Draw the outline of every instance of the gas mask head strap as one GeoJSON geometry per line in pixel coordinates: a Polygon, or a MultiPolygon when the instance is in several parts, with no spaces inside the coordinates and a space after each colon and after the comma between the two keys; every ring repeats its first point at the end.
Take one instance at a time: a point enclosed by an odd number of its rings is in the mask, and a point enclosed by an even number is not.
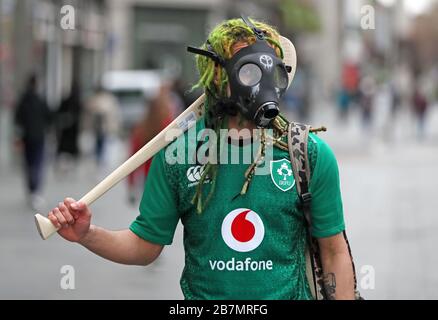
{"type": "Polygon", "coordinates": [[[211,59],[221,66],[225,66],[225,62],[223,58],[221,57],[215,52],[214,51],[211,45],[207,39],[207,46],[208,50],[205,50],[198,48],[190,46],[187,47],[187,51],[192,53],[205,56],[211,59]]]}
{"type": "MultiPolygon", "coordinates": [[[[265,32],[254,26],[254,25],[249,19],[249,18],[242,14],[241,13],[241,17],[247,26],[251,28],[256,37],[256,41],[266,41],[265,32]]],[[[292,70],[292,67],[285,64],[286,70],[289,74],[292,70]]]]}
{"type": "MultiPolygon", "coordinates": [[[[218,55],[214,50],[208,40],[207,39],[206,45],[208,50],[205,50],[198,48],[190,46],[187,47],[187,51],[196,54],[202,55],[207,57],[211,59],[217,63],[222,66],[225,66],[225,62],[223,58],[218,55]]],[[[266,41],[265,34],[263,31],[258,28],[250,21],[248,17],[247,17],[242,14],[241,17],[244,22],[247,26],[251,28],[256,37],[256,41],[266,41]]]]}
{"type": "Polygon", "coordinates": [[[241,18],[247,26],[251,28],[256,37],[256,40],[259,41],[265,41],[265,36],[264,32],[255,26],[254,25],[249,19],[249,18],[242,14],[241,13],[241,18]]]}

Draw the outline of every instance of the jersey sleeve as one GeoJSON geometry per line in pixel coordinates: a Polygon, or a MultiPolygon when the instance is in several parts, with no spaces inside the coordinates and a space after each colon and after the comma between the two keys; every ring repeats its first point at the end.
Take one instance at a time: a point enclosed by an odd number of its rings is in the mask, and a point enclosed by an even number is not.
{"type": "Polygon", "coordinates": [[[342,199],[340,187],[339,171],[337,161],[333,152],[326,142],[314,135],[310,135],[317,147],[317,159],[313,175],[310,184],[310,190],[312,194],[312,203],[311,207],[312,221],[312,236],[319,238],[323,238],[333,236],[345,230],[342,199]]]}
{"type": "Polygon", "coordinates": [[[143,194],[139,209],[140,213],[134,222],[130,225],[130,230],[138,236],[143,239],[150,242],[161,245],[168,245],[172,243],[176,227],[179,220],[179,216],[176,203],[176,193],[172,191],[171,185],[167,175],[163,150],[156,155],[153,160],[145,184],[143,194]]]}

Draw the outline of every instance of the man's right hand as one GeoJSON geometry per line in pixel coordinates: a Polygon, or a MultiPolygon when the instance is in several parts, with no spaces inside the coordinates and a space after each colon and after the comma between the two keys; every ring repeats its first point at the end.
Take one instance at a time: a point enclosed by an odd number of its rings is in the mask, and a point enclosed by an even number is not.
{"type": "Polygon", "coordinates": [[[81,202],[77,202],[71,198],[66,198],[63,203],[61,203],[49,213],[48,217],[53,224],[59,229],[58,232],[62,237],[71,242],[79,242],[86,236],[90,229],[90,223],[92,214],[87,205],[81,202]]]}

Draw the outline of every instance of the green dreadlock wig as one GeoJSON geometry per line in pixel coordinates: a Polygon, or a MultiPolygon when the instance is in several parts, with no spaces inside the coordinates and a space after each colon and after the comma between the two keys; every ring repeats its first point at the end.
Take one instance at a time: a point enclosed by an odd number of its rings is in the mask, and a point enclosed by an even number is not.
{"type": "MultiPolygon", "coordinates": [[[[201,46],[201,49],[208,50],[210,46],[218,55],[224,59],[229,59],[234,55],[233,48],[237,43],[242,43],[250,45],[256,41],[256,37],[250,27],[246,25],[244,21],[240,18],[225,21],[216,26],[209,35],[206,43],[201,46]]],[[[223,67],[217,64],[211,59],[205,56],[197,55],[196,60],[197,67],[200,75],[200,79],[194,88],[204,88],[206,95],[206,122],[218,125],[217,121],[222,119],[210,119],[210,114],[208,109],[212,107],[220,98],[226,96],[229,80],[226,72],[223,67]]],[[[262,22],[256,21],[251,19],[254,25],[265,33],[267,42],[271,44],[276,51],[279,57],[283,59],[283,53],[279,41],[280,34],[271,26],[262,22]]]]}
{"type": "MultiPolygon", "coordinates": [[[[227,127],[227,117],[214,117],[211,110],[222,97],[226,97],[229,82],[227,74],[224,68],[211,59],[202,55],[196,55],[196,62],[200,77],[199,81],[192,89],[203,88],[206,94],[205,109],[205,121],[206,125],[216,130],[217,136],[219,136],[219,130],[227,127]]],[[[225,21],[216,26],[210,33],[206,42],[200,48],[206,50],[211,49],[224,59],[229,59],[234,55],[233,48],[238,43],[250,45],[256,41],[256,37],[250,27],[246,25],[244,21],[240,18],[225,21]]],[[[192,203],[196,205],[198,213],[201,213],[212,196],[215,188],[217,171],[217,164],[207,163],[203,172],[194,197],[192,203]],[[204,203],[202,196],[202,189],[207,176],[212,182],[211,189],[204,203]]],[[[273,47],[280,58],[283,58],[283,52],[279,40],[280,35],[273,27],[265,23],[251,19],[251,21],[256,27],[264,32],[267,42],[273,47]]],[[[261,150],[259,152],[259,156],[249,168],[245,174],[246,178],[241,194],[245,194],[248,188],[256,167],[256,164],[265,153],[265,146],[264,135],[262,136],[261,150]]],[[[277,136],[282,136],[287,126],[287,122],[284,117],[278,116],[272,124],[277,136]]],[[[218,152],[221,147],[220,143],[217,144],[218,152]]]]}

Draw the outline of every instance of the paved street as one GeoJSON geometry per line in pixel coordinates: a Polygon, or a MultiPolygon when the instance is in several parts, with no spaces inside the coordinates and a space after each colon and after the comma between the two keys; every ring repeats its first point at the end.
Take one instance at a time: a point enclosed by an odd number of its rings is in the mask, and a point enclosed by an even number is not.
{"type": "MultiPolygon", "coordinates": [[[[322,135],[332,146],[339,160],[346,221],[357,269],[359,283],[364,282],[364,276],[370,275],[366,265],[375,269],[375,289],[361,291],[368,299],[438,299],[438,276],[435,270],[438,260],[434,246],[438,241],[438,218],[436,214],[438,182],[438,135],[436,131],[438,124],[436,107],[429,122],[435,126],[424,143],[418,145],[412,137],[408,116],[402,117],[398,126],[394,127],[395,134],[392,143],[385,144],[378,133],[366,139],[362,136],[357,116],[353,115],[349,126],[341,127],[331,117],[319,118],[313,125],[326,124],[330,130],[322,135]]],[[[95,256],[79,246],[65,242],[57,235],[44,242],[39,237],[35,229],[32,211],[27,208],[24,202],[21,173],[17,166],[3,165],[0,170],[0,299],[180,299],[179,278],[183,268],[182,235],[181,228],[176,232],[174,244],[166,249],[158,261],[149,267],[130,267],[113,264],[95,256]],[[75,270],[75,290],[63,290],[60,286],[62,275],[59,271],[63,265],[72,265],[75,270]]],[[[98,178],[91,162],[86,160],[78,169],[76,174],[55,177],[53,170],[49,169],[45,193],[48,209],[68,195],[78,198],[95,184],[98,178]]],[[[121,183],[93,205],[94,223],[112,229],[126,228],[136,215],[136,209],[126,203],[126,184],[121,183]]]]}
{"type": "Polygon", "coordinates": [[[413,136],[412,124],[409,114],[401,114],[397,124],[393,125],[392,142],[385,143],[383,137],[385,130],[380,129],[368,138],[361,136],[359,119],[354,117],[347,128],[339,128],[328,118],[329,131],[324,135],[337,155],[339,163],[345,215],[348,232],[356,263],[358,282],[365,281],[366,266],[372,266],[375,271],[375,290],[361,290],[365,297],[371,299],[438,299],[438,276],[435,271],[435,267],[438,263],[438,257],[433,253],[435,245],[438,241],[438,217],[435,213],[438,206],[438,196],[436,198],[438,169],[438,111],[436,105],[429,118],[429,137],[422,143],[417,143],[413,136]]]}
{"type": "MultiPolygon", "coordinates": [[[[28,209],[23,200],[21,172],[15,167],[14,170],[1,170],[0,197],[0,214],[2,223],[0,225],[0,299],[10,298],[31,299],[181,299],[182,295],[179,288],[179,276],[182,271],[183,252],[182,247],[182,233],[177,231],[175,244],[165,249],[157,262],[148,268],[116,265],[90,253],[78,245],[68,243],[57,235],[46,241],[41,240],[35,228],[32,210],[28,209]],[[72,265],[75,270],[75,290],[62,290],[59,284],[63,275],[60,271],[63,265],[72,265]]],[[[114,230],[126,228],[137,215],[137,209],[128,205],[126,199],[126,185],[122,182],[93,205],[94,223],[114,230]]],[[[79,198],[98,182],[93,164],[87,161],[78,170],[77,176],[71,175],[55,178],[53,171],[49,170],[45,193],[48,203],[47,208],[54,206],[67,195],[79,198]]]]}

